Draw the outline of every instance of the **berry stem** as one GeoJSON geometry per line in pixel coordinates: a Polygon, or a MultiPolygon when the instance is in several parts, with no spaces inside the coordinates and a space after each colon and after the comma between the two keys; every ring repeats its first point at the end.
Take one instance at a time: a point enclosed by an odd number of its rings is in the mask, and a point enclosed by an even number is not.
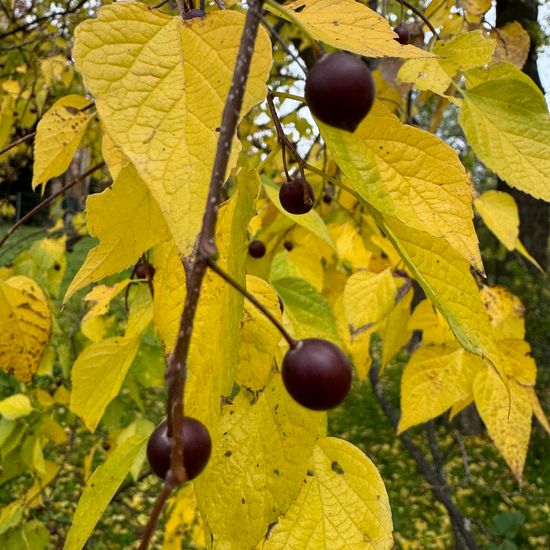
{"type": "Polygon", "coordinates": [[[290,335],[283,326],[264,305],[245,288],[236,281],[227,273],[223,269],[218,266],[214,260],[210,259],[208,261],[208,267],[228,283],[246,298],[271,322],[279,331],[286,340],[290,346],[292,348],[296,347],[297,343],[290,335]]]}
{"type": "Polygon", "coordinates": [[[231,143],[236,131],[238,119],[240,115],[262,11],[263,0],[250,0],[231,84],[224,107],[214,163],[202,226],[195,245],[195,258],[192,264],[187,257],[182,260],[187,273],[187,291],[174,352],[168,357],[165,377],[168,388],[168,434],[172,439],[170,467],[164,486],[156,502],[150,517],[140,549],[147,548],[150,537],[155,528],[164,505],[173,488],[187,480],[183,452],[184,389],[187,376],[187,363],[194,321],[203,280],[209,261],[217,255],[217,249],[215,243],[215,230],[222,186],[224,182],[231,150],[231,143]]]}
{"type": "Polygon", "coordinates": [[[304,183],[304,195],[306,198],[309,194],[306,185],[306,179],[304,169],[304,161],[297,151],[292,142],[288,139],[283,130],[282,125],[273,101],[274,96],[273,92],[269,92],[267,98],[268,105],[276,130],[278,140],[282,147],[283,155],[283,163],[287,181],[291,181],[287,168],[286,162],[285,149],[288,149],[292,154],[298,164],[301,176],[304,183]]]}

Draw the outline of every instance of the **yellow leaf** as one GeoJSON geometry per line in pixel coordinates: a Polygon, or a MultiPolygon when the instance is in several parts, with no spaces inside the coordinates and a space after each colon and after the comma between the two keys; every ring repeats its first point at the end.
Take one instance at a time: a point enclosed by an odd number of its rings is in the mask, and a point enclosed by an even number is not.
{"type": "Polygon", "coordinates": [[[223,434],[213,451],[210,461],[205,471],[195,482],[196,492],[201,511],[212,531],[214,547],[239,549],[252,548],[262,540],[269,526],[288,508],[299,493],[317,437],[326,418],[325,414],[311,411],[297,404],[286,392],[280,376],[275,376],[254,404],[249,403],[242,391],[236,398],[234,404],[224,407],[216,433],[223,434]]]}
{"type": "Polygon", "coordinates": [[[412,335],[412,331],[408,327],[408,323],[411,315],[410,308],[413,296],[413,291],[409,290],[398,302],[387,317],[382,328],[379,331],[383,341],[382,356],[380,371],[380,376],[384,369],[395,355],[401,350],[404,345],[408,343],[412,335]]]}
{"type": "Polygon", "coordinates": [[[0,368],[24,382],[29,382],[38,369],[43,352],[50,336],[52,325],[50,312],[47,299],[43,292],[35,281],[25,276],[15,276],[0,282],[0,324],[3,328],[0,338],[0,368]]]}
{"type": "Polygon", "coordinates": [[[443,96],[451,84],[452,79],[459,70],[465,70],[486,64],[491,58],[495,49],[495,41],[484,37],[482,31],[473,31],[466,33],[462,33],[444,42],[439,42],[434,46],[433,51],[437,58],[407,61],[401,68],[398,75],[399,79],[405,82],[413,82],[416,87],[421,90],[430,90],[443,96]]]}
{"type": "Polygon", "coordinates": [[[93,343],[84,349],[75,362],[71,371],[72,387],[70,399],[70,410],[82,418],[87,428],[93,432],[99,423],[109,402],[118,395],[125,377],[137,352],[139,345],[140,339],[135,337],[131,338],[113,337],[97,343],[93,343]]]}
{"type": "Polygon", "coordinates": [[[516,250],[525,257],[528,261],[532,263],[534,267],[536,267],[540,272],[544,273],[544,270],[536,260],[535,258],[531,256],[525,247],[519,239],[518,240],[516,244],[516,250]]]}
{"type": "Polygon", "coordinates": [[[491,8],[492,4],[492,0],[460,0],[461,7],[467,12],[468,19],[469,21],[478,22],[480,21],[482,16],[491,8]]]}
{"type": "Polygon", "coordinates": [[[294,222],[308,230],[327,243],[331,248],[335,249],[335,244],[321,216],[313,209],[308,213],[300,215],[295,215],[288,212],[283,208],[279,200],[279,187],[269,178],[263,176],[261,180],[265,191],[271,201],[278,209],[282,213],[294,222]]]}
{"type": "Polygon", "coordinates": [[[104,129],[102,141],[102,154],[103,158],[106,163],[113,180],[116,180],[122,169],[130,164],[130,161],[124,156],[120,147],[116,145],[108,133],[104,129]]]}
{"type": "Polygon", "coordinates": [[[464,73],[466,80],[466,87],[468,90],[476,87],[481,84],[489,81],[502,80],[510,80],[519,81],[531,87],[536,94],[541,94],[540,89],[530,77],[513,65],[508,63],[500,63],[486,67],[481,67],[472,69],[464,73]]]}
{"type": "Polygon", "coordinates": [[[529,388],[529,394],[533,411],[537,419],[545,430],[550,434],[550,423],[547,418],[539,400],[535,392],[534,388],[529,388]]]}
{"type": "Polygon", "coordinates": [[[461,109],[459,121],[474,152],[487,166],[510,185],[539,198],[550,201],[550,124],[545,98],[541,93],[523,81],[506,79],[484,82],[464,93],[465,100],[461,109]]]}
{"type": "Polygon", "coordinates": [[[448,145],[432,134],[402,123],[380,103],[375,103],[374,107],[353,134],[320,124],[321,131],[333,156],[357,192],[370,204],[382,213],[391,215],[412,228],[425,232],[434,237],[442,237],[465,258],[481,271],[482,267],[477,240],[472,220],[471,187],[467,174],[456,153],[448,145]]]}
{"type": "Polygon", "coordinates": [[[470,265],[442,239],[438,239],[404,225],[397,221],[386,216],[380,222],[387,235],[399,251],[407,266],[432,302],[444,316],[456,338],[466,350],[476,355],[487,358],[501,373],[500,354],[494,339],[488,316],[482,304],[477,286],[470,272],[470,265]]]}
{"type": "MultiPolygon", "coordinates": [[[[206,18],[184,21],[178,16],[172,17],[137,3],[119,3],[101,7],[96,20],[87,20],[80,24],[75,33],[74,57],[87,87],[94,96],[102,122],[113,141],[132,162],[162,211],[180,253],[187,255],[191,250],[201,225],[217,143],[222,112],[231,80],[245,17],[241,12],[226,10],[210,12],[206,18]]],[[[265,83],[271,67],[271,42],[266,31],[261,27],[256,43],[242,111],[242,115],[264,99],[267,91],[265,83]]],[[[235,163],[238,155],[237,147],[233,147],[230,169],[235,163]]]]}
{"type": "Polygon", "coordinates": [[[64,444],[68,441],[69,437],[67,433],[59,423],[50,416],[46,416],[43,421],[42,428],[42,432],[46,437],[52,441],[55,446],[64,444]]]}
{"type": "Polygon", "coordinates": [[[536,380],[536,375],[537,371],[535,361],[530,355],[531,349],[527,341],[515,338],[506,340],[499,340],[498,344],[500,348],[503,359],[503,364],[504,370],[509,377],[524,386],[530,386],[534,387],[536,380]]]}
{"type": "Polygon", "coordinates": [[[451,9],[454,8],[456,3],[455,0],[432,0],[426,8],[425,15],[435,27],[437,27],[444,24],[450,14],[451,9]]]}
{"type": "Polygon", "coordinates": [[[509,380],[509,393],[501,378],[492,369],[488,368],[478,374],[474,382],[474,393],[476,406],[483,421],[487,427],[488,432],[499,451],[518,480],[521,480],[531,432],[531,419],[533,412],[530,395],[531,388],[523,387],[513,380],[509,380]]]}
{"type": "MultiPolygon", "coordinates": [[[[235,381],[240,385],[244,386],[252,391],[258,391],[264,387],[272,370],[276,347],[281,338],[280,331],[253,305],[245,299],[243,310],[240,333],[239,361],[235,377],[235,381]]],[[[257,277],[248,275],[246,281],[247,290],[252,293],[280,322],[282,317],[276,292],[267,282],[257,277]]]]}
{"type": "Polygon", "coordinates": [[[350,222],[337,225],[330,225],[329,230],[336,244],[337,253],[339,258],[347,263],[354,269],[366,268],[369,266],[372,254],[366,247],[362,237],[355,226],[350,222]]]}
{"type": "Polygon", "coordinates": [[[171,353],[174,347],[177,336],[186,293],[184,267],[174,244],[171,239],[153,248],[150,259],[155,268],[154,287],[154,323],[167,353],[171,353]]]}
{"type": "MultiPolygon", "coordinates": [[[[315,38],[338,49],[347,50],[366,57],[381,57],[386,56],[406,58],[431,57],[431,53],[410,45],[402,46],[395,40],[396,35],[391,29],[387,20],[365,5],[353,0],[339,0],[338,4],[331,0],[298,0],[284,6],[308,31],[315,38]]],[[[271,11],[275,11],[273,7],[267,6],[271,11]]],[[[284,17],[284,13],[277,11],[284,17]]]]}
{"type": "Polygon", "coordinates": [[[525,309],[520,300],[507,289],[501,286],[497,286],[493,287],[483,286],[480,292],[484,306],[489,315],[490,321],[493,327],[493,331],[497,340],[512,339],[523,339],[525,336],[524,319],[525,309]]]}
{"type": "Polygon", "coordinates": [[[325,437],[317,440],[308,472],[298,497],[271,532],[264,546],[264,550],[300,550],[308,548],[319,550],[388,550],[393,547],[391,511],[384,484],[375,466],[362,451],[344,440],[325,437]]]}
{"type": "MultiPolygon", "coordinates": [[[[449,420],[453,420],[457,414],[458,414],[471,404],[474,400],[472,392],[466,399],[457,402],[452,405],[449,415],[449,420]]],[[[472,390],[473,393],[473,387],[472,390]]]]}
{"type": "Polygon", "coordinates": [[[38,124],[34,147],[34,166],[32,184],[33,189],[42,183],[46,183],[50,179],[61,174],[67,170],[85,132],[88,124],[93,117],[94,111],[90,109],[83,110],[83,108],[90,104],[90,100],[82,96],[74,95],[68,95],[58,100],[44,115],[38,124]]]}
{"type": "Polygon", "coordinates": [[[197,507],[196,498],[193,485],[188,483],[181,487],[174,496],[168,503],[168,517],[166,521],[164,536],[162,546],[162,550],[172,550],[182,548],[183,543],[190,538],[195,545],[201,548],[206,547],[204,528],[203,522],[197,507]]]}
{"type": "Polygon", "coordinates": [[[89,234],[99,239],[99,244],[89,252],[84,263],[69,286],[65,298],[66,302],[75,292],[88,284],[120,271],[135,263],[146,250],[168,238],[169,234],[167,226],[157,205],[133,166],[130,165],[121,170],[114,184],[99,194],[89,196],[87,200],[87,217],[89,234]]]}
{"type": "Polygon", "coordinates": [[[51,86],[54,81],[60,77],[63,73],[67,66],[68,61],[65,55],[59,54],[54,56],[46,58],[41,61],[40,66],[45,81],[48,86],[51,86]]]}
{"type": "Polygon", "coordinates": [[[150,290],[147,284],[141,284],[132,286],[129,295],[129,306],[130,310],[126,329],[124,335],[126,338],[131,337],[140,337],[147,328],[153,319],[154,313],[154,308],[150,290]]]}
{"type": "Polygon", "coordinates": [[[14,420],[29,415],[32,411],[32,405],[28,396],[24,394],[18,393],[19,394],[14,394],[0,401],[0,413],[6,420],[14,420]]]}
{"type": "Polygon", "coordinates": [[[412,426],[422,423],[438,416],[448,409],[455,403],[466,399],[472,394],[472,386],[475,376],[479,370],[487,370],[484,362],[479,358],[467,353],[461,348],[457,349],[444,346],[427,346],[423,345],[415,352],[406,366],[401,381],[401,417],[398,428],[398,433],[402,433],[412,426]]]}
{"type": "Polygon", "coordinates": [[[513,197],[507,193],[495,190],[489,190],[484,193],[478,198],[474,202],[475,207],[486,225],[505,246],[510,251],[515,249],[519,234],[519,212],[515,201],[513,197]]]}
{"type": "MultiPolygon", "coordinates": [[[[217,424],[220,412],[220,398],[229,396],[234,384],[234,374],[239,358],[239,335],[243,304],[243,296],[229,285],[210,269],[204,279],[194,323],[189,355],[189,367],[185,393],[186,413],[199,419],[209,428],[214,428],[217,424]]],[[[259,191],[257,179],[252,178],[252,170],[242,169],[237,178],[237,189],[230,199],[220,207],[216,233],[216,242],[219,254],[217,264],[243,286],[245,283],[245,266],[248,239],[247,227],[255,211],[254,203],[259,191]]]]}
{"type": "Polygon", "coordinates": [[[391,269],[389,268],[379,273],[360,271],[349,277],[344,292],[344,305],[346,317],[352,333],[359,330],[364,330],[379,321],[389,313],[395,304],[397,288],[391,269]]]}
{"type": "Polygon", "coordinates": [[[496,48],[493,59],[496,62],[507,62],[515,65],[518,69],[522,69],[527,59],[530,47],[530,38],[529,34],[518,21],[514,21],[508,23],[501,28],[496,28],[491,31],[491,35],[496,39],[496,48]]]}
{"type": "Polygon", "coordinates": [[[437,58],[429,58],[427,59],[417,59],[409,60],[403,64],[398,73],[398,77],[400,81],[413,83],[415,87],[420,90],[428,90],[443,96],[451,84],[452,79],[456,72],[456,68],[452,64],[437,58]]]}
{"type": "Polygon", "coordinates": [[[422,330],[422,340],[424,344],[435,344],[439,345],[448,344],[453,344],[457,341],[450,329],[448,324],[444,317],[437,311],[429,300],[425,299],[416,306],[408,324],[409,330],[422,330]]]}
{"type": "Polygon", "coordinates": [[[97,316],[87,320],[83,320],[81,323],[80,329],[83,335],[91,341],[94,342],[98,342],[104,339],[107,333],[108,326],[113,324],[112,323],[114,319],[112,316],[107,323],[104,317],[97,316]]]}
{"type": "Polygon", "coordinates": [[[131,279],[125,279],[112,286],[104,285],[96,285],[84,298],[85,301],[94,303],[82,320],[84,322],[98,316],[103,315],[108,312],[110,302],[123,290],[131,283],[131,279]]]}

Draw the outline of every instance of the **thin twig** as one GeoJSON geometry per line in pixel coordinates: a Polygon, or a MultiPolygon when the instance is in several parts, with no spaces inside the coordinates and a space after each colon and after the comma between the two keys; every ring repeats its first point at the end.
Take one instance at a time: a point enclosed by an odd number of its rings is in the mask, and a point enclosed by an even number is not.
{"type": "Polygon", "coordinates": [[[231,277],[231,276],[218,266],[214,260],[210,259],[208,261],[208,266],[217,274],[251,302],[264,316],[276,327],[292,348],[296,347],[296,341],[293,339],[282,325],[273,315],[269,310],[241,285],[231,277]]]}
{"type": "Polygon", "coordinates": [[[295,55],[279,34],[274,28],[267,20],[263,15],[261,21],[262,25],[267,29],[275,40],[280,44],[283,49],[297,64],[303,73],[307,76],[307,68],[302,64],[302,60],[295,55]]]}
{"type": "Polygon", "coordinates": [[[25,223],[39,211],[50,203],[56,198],[70,188],[86,179],[89,176],[97,170],[102,168],[105,164],[105,162],[101,161],[76,178],[42,201],[25,215],[18,222],[12,226],[4,237],[0,241],[0,248],[4,244],[9,237],[21,226],[25,223]]]}
{"type": "MultiPolygon", "coordinates": [[[[405,445],[409,453],[416,463],[423,476],[429,484],[433,494],[445,507],[449,515],[452,524],[460,533],[461,538],[468,550],[478,550],[477,544],[467,526],[467,521],[453,501],[450,495],[449,488],[444,479],[442,480],[432,465],[427,461],[422,452],[413,442],[408,433],[401,433],[399,437],[405,445]]],[[[399,421],[398,415],[391,404],[386,397],[378,377],[379,368],[374,360],[369,373],[369,378],[374,394],[384,413],[396,431],[399,421]]]]}
{"type": "Polygon", "coordinates": [[[436,39],[439,39],[439,35],[435,28],[426,16],[417,8],[406,0],[399,0],[403,6],[404,5],[421,19],[426,25],[430,30],[436,39]]]}
{"type": "Polygon", "coordinates": [[[168,433],[172,443],[170,467],[163,489],[157,500],[150,517],[140,549],[144,550],[155,528],[165,502],[173,488],[188,479],[184,464],[183,433],[184,407],[183,399],[185,383],[187,375],[187,363],[194,321],[201,289],[209,258],[213,259],[218,255],[215,243],[215,230],[222,187],[225,179],[232,142],[241,110],[262,11],[263,0],[250,0],[238,54],[231,84],[226,100],[221,122],[218,142],[202,226],[195,245],[196,257],[194,262],[191,266],[186,258],[182,261],[190,269],[184,306],[180,321],[178,336],[174,350],[168,359],[166,378],[168,389],[168,433]]]}
{"type": "Polygon", "coordinates": [[[155,530],[161,512],[174,487],[172,483],[165,482],[154,505],[150,516],[154,521],[149,520],[145,528],[140,545],[139,544],[138,550],[143,550],[147,549],[151,538],[155,530]]]}
{"type": "Polygon", "coordinates": [[[1,34],[0,35],[0,40],[6,37],[14,34],[18,32],[23,31],[34,25],[48,20],[66,16],[74,13],[84,6],[89,0],[82,0],[73,8],[69,8],[62,12],[50,14],[43,16],[39,17],[34,20],[14,28],[1,34]]]}
{"type": "Polygon", "coordinates": [[[12,142],[0,150],[0,156],[8,151],[13,148],[29,140],[35,136],[36,135],[36,131],[28,134],[12,142]]]}

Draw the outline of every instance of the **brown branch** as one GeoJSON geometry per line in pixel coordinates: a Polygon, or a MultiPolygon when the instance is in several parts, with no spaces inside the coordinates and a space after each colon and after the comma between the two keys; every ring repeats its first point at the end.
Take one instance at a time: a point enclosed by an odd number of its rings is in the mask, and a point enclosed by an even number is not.
{"type": "Polygon", "coordinates": [[[1,34],[0,35],[0,39],[4,38],[25,30],[32,26],[48,20],[52,20],[59,17],[63,17],[67,15],[73,14],[86,4],[90,0],[82,0],[73,8],[69,8],[62,12],[50,14],[37,18],[34,20],[14,28],[1,34]]]}
{"type": "Polygon", "coordinates": [[[246,289],[236,281],[227,273],[217,265],[213,259],[209,258],[208,261],[208,266],[218,275],[234,288],[255,306],[279,331],[293,349],[296,345],[296,341],[293,339],[282,325],[264,305],[246,289]]]}
{"type": "MultiPolygon", "coordinates": [[[[437,466],[435,468],[427,461],[422,452],[413,442],[409,435],[402,432],[399,437],[403,442],[409,453],[416,463],[420,471],[428,483],[433,494],[445,507],[449,515],[455,534],[460,532],[460,538],[468,550],[478,550],[477,544],[467,526],[466,519],[451,498],[449,488],[444,478],[439,472],[437,466]]],[[[378,376],[379,369],[374,360],[369,373],[369,378],[375,397],[393,428],[397,430],[399,419],[397,413],[385,395],[378,376]]],[[[438,448],[434,451],[437,463],[440,459],[438,448]]]]}
{"type": "Polygon", "coordinates": [[[222,187],[227,169],[231,148],[231,144],[240,114],[262,12],[263,0],[250,0],[232,81],[226,100],[221,123],[214,164],[202,227],[195,245],[196,257],[190,269],[185,302],[174,352],[169,358],[166,374],[168,389],[168,430],[172,442],[171,465],[162,491],[151,514],[140,549],[145,549],[154,530],[167,497],[174,487],[187,480],[184,464],[183,448],[184,388],[187,375],[187,362],[194,320],[203,281],[209,260],[217,257],[217,249],[215,243],[215,230],[222,187]]]}
{"type": "Polygon", "coordinates": [[[39,211],[50,203],[56,198],[70,188],[84,180],[93,173],[104,166],[105,162],[102,161],[92,167],[82,174],[77,177],[41,202],[31,210],[9,229],[7,233],[0,241],[0,248],[4,244],[11,235],[21,226],[25,223],[39,211]]]}
{"type": "Polygon", "coordinates": [[[406,0],[399,0],[400,3],[405,6],[422,20],[430,30],[436,39],[439,39],[439,35],[435,28],[426,16],[417,8],[406,0]]]}
{"type": "Polygon", "coordinates": [[[36,135],[36,131],[31,133],[30,133],[12,142],[0,150],[0,156],[16,146],[21,144],[27,141],[32,138],[36,135]]]}
{"type": "Polygon", "coordinates": [[[148,546],[152,536],[154,533],[158,519],[162,510],[174,487],[173,483],[165,482],[159,494],[151,512],[150,519],[145,528],[138,550],[145,550],[148,546]],[[151,521],[153,519],[156,521],[151,521]]]}

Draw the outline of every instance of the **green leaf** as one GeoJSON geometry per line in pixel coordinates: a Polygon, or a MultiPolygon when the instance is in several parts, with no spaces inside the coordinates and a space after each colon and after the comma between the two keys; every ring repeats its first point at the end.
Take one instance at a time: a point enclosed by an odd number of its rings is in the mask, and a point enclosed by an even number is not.
{"type": "Polygon", "coordinates": [[[0,401],[0,414],[7,420],[12,420],[29,415],[32,411],[32,405],[27,395],[19,393],[10,396],[0,401]]]}
{"type": "Polygon", "coordinates": [[[508,79],[501,79],[482,83],[464,93],[465,100],[461,109],[459,121],[474,152],[487,166],[510,185],[539,198],[550,202],[550,120],[544,96],[524,81],[508,79]]]}
{"type": "Polygon", "coordinates": [[[140,340],[138,337],[127,338],[117,337],[112,337],[97,343],[93,343],[83,350],[73,366],[71,374],[73,388],[71,393],[70,410],[82,418],[87,428],[93,432],[101,419],[109,402],[117,396],[138,349],[140,340]]]}
{"type": "Polygon", "coordinates": [[[136,458],[146,445],[147,438],[142,435],[134,435],[124,441],[110,454],[105,462],[97,468],[87,482],[77,506],[67,538],[63,550],[81,550],[91,534],[95,526],[119,487],[129,472],[136,458]]]}
{"type": "Polygon", "coordinates": [[[294,327],[293,336],[299,338],[314,337],[326,339],[339,344],[339,336],[335,318],[331,307],[325,298],[306,280],[292,277],[284,277],[270,281],[284,302],[285,309],[284,313],[291,321],[294,327]]]}

